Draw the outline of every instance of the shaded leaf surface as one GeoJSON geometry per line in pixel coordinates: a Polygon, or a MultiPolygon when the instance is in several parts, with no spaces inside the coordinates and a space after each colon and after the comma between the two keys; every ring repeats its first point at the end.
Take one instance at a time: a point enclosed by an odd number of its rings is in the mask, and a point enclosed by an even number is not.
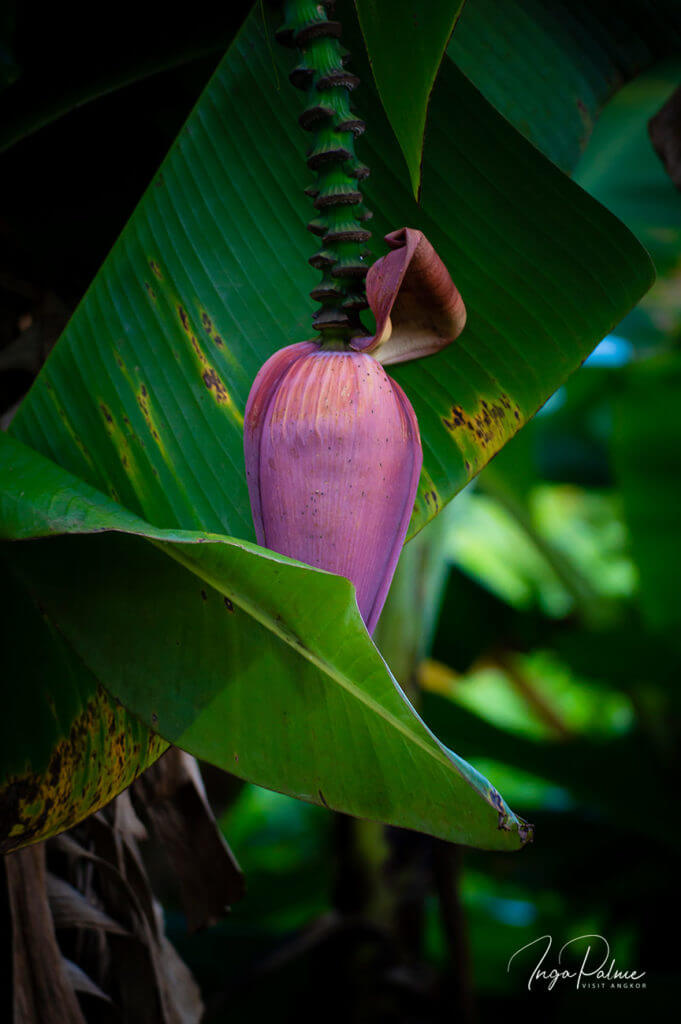
{"type": "Polygon", "coordinates": [[[413,192],[418,197],[421,180],[421,163],[428,105],[436,76],[448,42],[463,6],[463,0],[436,0],[417,6],[409,0],[355,0],[361,26],[379,96],[406,160],[413,192]]]}
{"type": "Polygon", "coordinates": [[[575,169],[603,105],[625,83],[664,56],[678,53],[681,37],[681,12],[675,0],[626,0],[615,5],[608,0],[522,0],[467,0],[446,53],[494,106],[551,160],[570,174],[575,169]]]}
{"type": "Polygon", "coordinates": [[[0,719],[0,851],[6,852],[71,826],[111,800],[166,749],[167,744],[113,700],[26,593],[2,555],[3,586],[0,590],[0,642],[3,650],[4,712],[0,719]]]}

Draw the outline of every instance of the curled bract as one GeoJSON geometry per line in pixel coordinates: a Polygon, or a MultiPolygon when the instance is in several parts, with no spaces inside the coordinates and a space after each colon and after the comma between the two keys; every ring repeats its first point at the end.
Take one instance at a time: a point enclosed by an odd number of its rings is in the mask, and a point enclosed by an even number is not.
{"type": "Polygon", "coordinates": [[[367,299],[376,320],[376,331],[373,336],[352,339],[352,347],[357,350],[370,352],[383,364],[394,364],[433,354],[452,342],[462,331],[466,322],[466,309],[462,298],[442,260],[424,234],[417,229],[403,228],[384,236],[392,251],[375,262],[369,270],[366,282],[367,299]]]}

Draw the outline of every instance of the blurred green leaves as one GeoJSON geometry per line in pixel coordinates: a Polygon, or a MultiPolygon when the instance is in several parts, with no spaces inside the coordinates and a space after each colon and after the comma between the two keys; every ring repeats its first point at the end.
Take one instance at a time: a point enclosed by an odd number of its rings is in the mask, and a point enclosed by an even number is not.
{"type": "Polygon", "coordinates": [[[640,603],[647,620],[654,630],[676,631],[681,623],[681,604],[678,593],[681,570],[680,510],[681,506],[681,358],[675,353],[630,366],[616,398],[613,437],[614,464],[622,494],[626,519],[632,537],[632,548],[640,573],[640,603]]]}

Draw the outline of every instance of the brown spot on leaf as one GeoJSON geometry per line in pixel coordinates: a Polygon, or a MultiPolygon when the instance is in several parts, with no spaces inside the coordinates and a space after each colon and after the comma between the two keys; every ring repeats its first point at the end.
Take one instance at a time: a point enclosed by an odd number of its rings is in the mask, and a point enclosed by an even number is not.
{"type": "Polygon", "coordinates": [[[515,433],[520,415],[519,409],[514,405],[507,394],[503,393],[492,400],[482,398],[475,412],[470,412],[459,405],[453,405],[449,415],[442,417],[443,426],[456,438],[458,445],[466,457],[465,462],[467,472],[477,472],[503,445],[515,433]]]}
{"type": "Polygon", "coordinates": [[[188,315],[185,309],[180,305],[178,305],[177,309],[181,323],[185,332],[190,333],[191,328],[188,315]]]}
{"type": "Polygon", "coordinates": [[[223,382],[213,367],[203,373],[202,378],[207,389],[213,393],[216,400],[219,404],[226,403],[229,399],[229,395],[223,382]]]}
{"type": "MultiPolygon", "coordinates": [[[[452,407],[451,424],[452,428],[463,425],[465,421],[465,413],[460,405],[455,405],[452,407]]],[[[448,425],[446,420],[444,424],[448,425]]]]}

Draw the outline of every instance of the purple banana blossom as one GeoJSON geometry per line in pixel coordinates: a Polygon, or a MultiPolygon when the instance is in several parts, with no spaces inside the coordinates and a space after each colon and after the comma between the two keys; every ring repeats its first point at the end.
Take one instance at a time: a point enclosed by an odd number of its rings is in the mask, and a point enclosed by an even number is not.
{"type": "Polygon", "coordinates": [[[422,462],[422,454],[417,419],[405,394],[371,355],[350,351],[323,351],[313,342],[302,342],[279,351],[266,362],[256,378],[247,405],[245,423],[245,454],[250,497],[258,543],[282,554],[348,578],[355,584],[359,608],[368,630],[373,632],[388,591],[411,516],[422,462]]]}
{"type": "Polygon", "coordinates": [[[391,336],[403,339],[398,361],[408,358],[410,335],[415,357],[438,349],[460,332],[466,319],[462,300],[440,260],[422,234],[406,229],[387,237],[394,251],[371,267],[367,293],[378,324],[375,338],[356,339],[352,345],[369,351],[323,349],[313,341],[294,344],[275,353],[258,372],[246,405],[244,436],[246,471],[257,541],[261,545],[305,563],[349,578],[355,585],[359,610],[370,633],[374,630],[389,589],[410,520],[423,460],[417,417],[402,388],[388,376],[379,361],[381,345],[391,336]]]}

